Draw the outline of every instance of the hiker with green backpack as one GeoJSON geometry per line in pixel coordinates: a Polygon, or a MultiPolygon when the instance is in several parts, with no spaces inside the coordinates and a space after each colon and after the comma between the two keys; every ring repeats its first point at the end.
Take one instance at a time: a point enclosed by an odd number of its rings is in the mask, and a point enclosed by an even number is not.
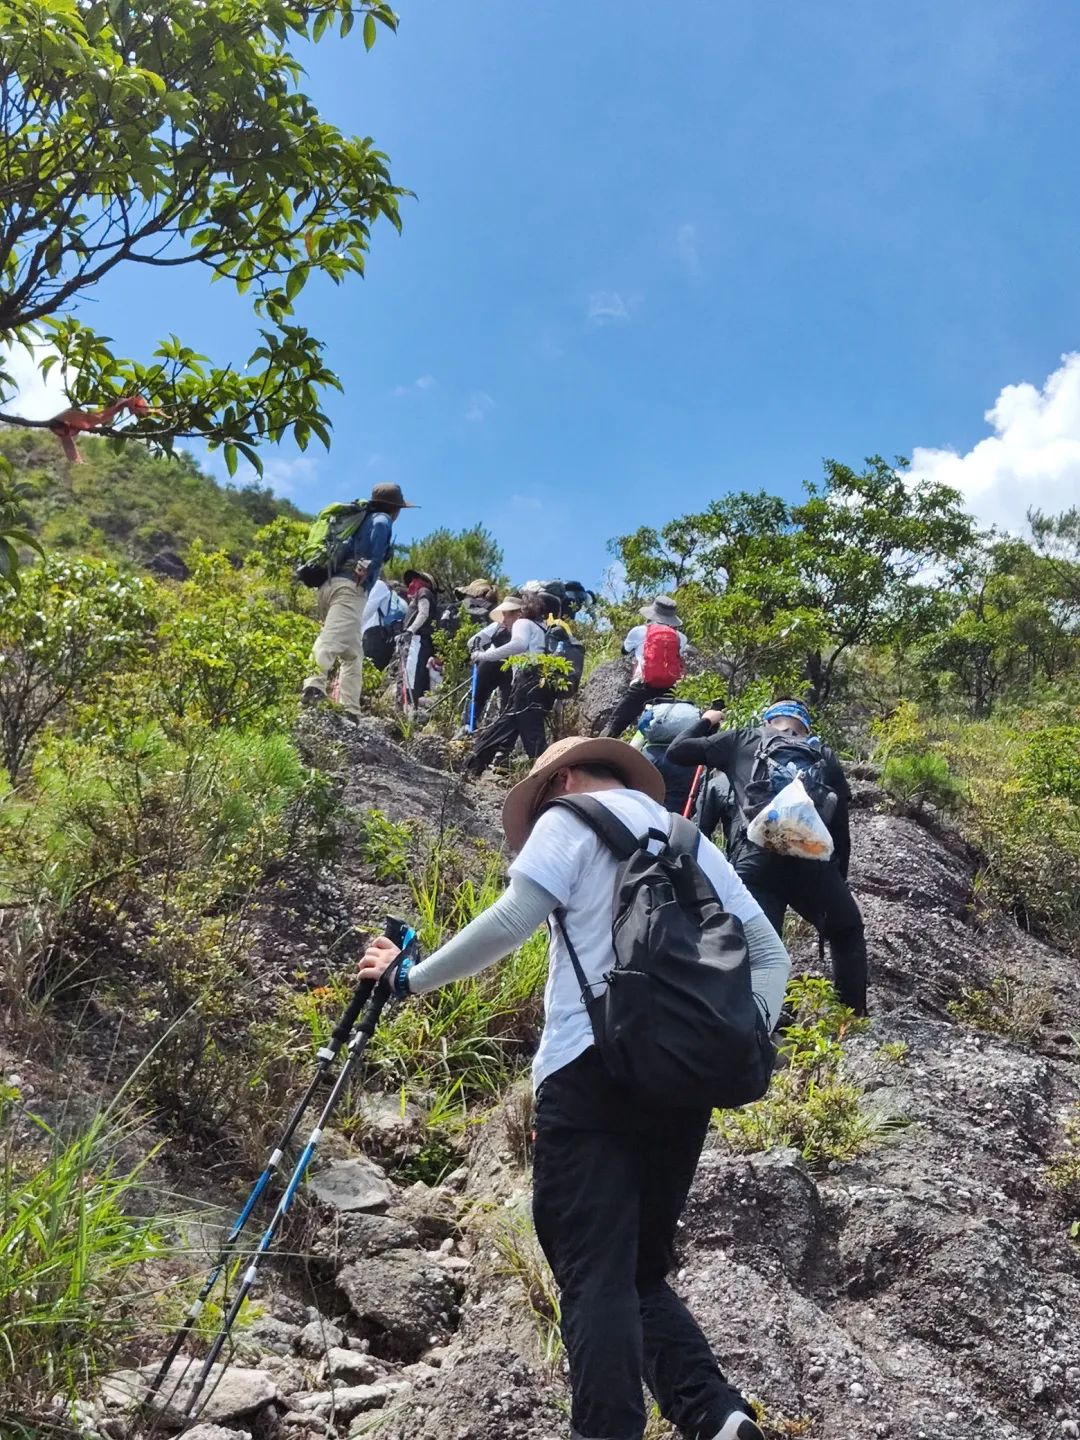
{"type": "Polygon", "coordinates": [[[359,715],[363,676],[363,618],[367,598],[383,567],[392,556],[393,525],[403,508],[417,508],[404,499],[400,486],[389,482],[374,486],[369,500],[328,505],[313,521],[293,575],[299,583],[318,590],[317,614],[322,626],[312,650],[315,672],[303,681],[302,700],[306,705],[326,700],[329,675],[335,664],[339,665],[340,700],[346,712],[354,718],[359,715]]]}
{"type": "Polygon", "coordinates": [[[536,1093],[533,1209],[536,1232],[560,1289],[561,1322],[570,1371],[573,1437],[641,1440],[646,1421],[641,1382],[648,1384],[666,1421],[697,1440],[764,1440],[747,1400],[726,1380],[696,1321],[665,1279],[673,1267],[677,1226],[711,1122],[712,1107],[747,1104],[765,1094],[775,1057],[768,1037],[780,1013],[790,962],[782,942],[721,853],[689,823],[663,809],[664,780],[645,756],[617,739],[571,737],[549,747],[503,803],[503,825],[514,859],[508,888],[497,901],[420,965],[386,938],[371,942],[360,963],[361,980],[385,980],[400,1000],[475,974],[511,953],[547,921],[549,932],[544,1028],[532,1069],[536,1093]]]}

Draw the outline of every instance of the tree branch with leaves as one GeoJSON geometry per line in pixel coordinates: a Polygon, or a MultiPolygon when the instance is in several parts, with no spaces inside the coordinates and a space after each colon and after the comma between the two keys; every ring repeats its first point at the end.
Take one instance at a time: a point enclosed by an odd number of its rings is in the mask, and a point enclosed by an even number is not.
{"type": "MultiPolygon", "coordinates": [[[[350,137],[325,120],[305,91],[296,45],[321,41],[332,26],[343,40],[357,23],[369,51],[381,26],[396,29],[396,15],[382,0],[320,0],[298,7],[272,0],[177,0],[150,13],[124,0],[0,0],[0,194],[0,346],[26,345],[44,374],[59,364],[73,409],[48,423],[60,437],[65,425],[122,440],[134,435],[167,452],[180,439],[200,438],[222,448],[231,474],[242,455],[260,472],[258,445],[290,435],[302,450],[314,436],[328,446],[330,422],[323,408],[325,392],[341,385],[324,359],[322,342],[294,319],[294,303],[313,275],[339,282],[363,273],[372,224],[381,216],[400,230],[399,199],[405,192],[391,182],[387,160],[370,138],[350,137]],[[104,278],[134,267],[200,267],[250,299],[261,339],[250,355],[215,364],[170,333],[146,362],[116,354],[111,340],[72,313],[104,278]],[[131,425],[81,424],[127,397],[139,397],[131,425]]],[[[12,378],[0,371],[0,421],[12,425],[35,424],[20,416],[12,378]]]]}

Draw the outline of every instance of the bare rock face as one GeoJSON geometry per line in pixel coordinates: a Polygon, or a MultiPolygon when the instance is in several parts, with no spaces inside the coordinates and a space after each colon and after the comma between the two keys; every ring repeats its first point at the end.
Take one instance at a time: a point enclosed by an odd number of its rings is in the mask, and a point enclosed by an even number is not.
{"type": "Polygon", "coordinates": [[[569,1432],[565,1410],[558,1405],[559,1391],[538,1367],[530,1365],[517,1354],[506,1350],[476,1351],[455,1368],[417,1386],[409,1402],[392,1417],[388,1416],[383,1434],[390,1440],[445,1440],[451,1436],[465,1440],[560,1440],[569,1432]]]}
{"type": "Polygon", "coordinates": [[[371,1336],[374,1348],[407,1360],[417,1359],[426,1349],[443,1343],[454,1330],[460,1287],[451,1274],[420,1251],[400,1249],[348,1265],[337,1275],[337,1284],[355,1316],[371,1336]]]}
{"type": "Polygon", "coordinates": [[[632,662],[629,657],[623,656],[600,664],[592,671],[580,692],[579,701],[580,725],[582,734],[597,735],[607,726],[631,679],[632,662]]]}

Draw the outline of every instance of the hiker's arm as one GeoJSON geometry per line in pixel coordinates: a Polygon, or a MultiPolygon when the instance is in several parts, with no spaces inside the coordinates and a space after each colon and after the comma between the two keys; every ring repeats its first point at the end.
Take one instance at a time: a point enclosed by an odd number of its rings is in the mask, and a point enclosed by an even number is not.
{"type": "MultiPolygon", "coordinates": [[[[482,913],[408,975],[409,994],[427,993],[445,984],[474,975],[508,955],[532,935],[544,922],[558,903],[555,897],[529,878],[519,875],[512,877],[507,889],[496,903],[482,913]]],[[[360,967],[360,978],[377,979],[399,953],[395,947],[380,938],[368,947],[360,967]]]]}
{"type": "Polygon", "coordinates": [[[837,808],[828,827],[834,843],[834,860],[846,880],[849,866],[851,846],[849,815],[851,792],[847,778],[837,758],[830,751],[826,773],[829,784],[837,796],[837,808]]]}
{"type": "Polygon", "coordinates": [[[714,723],[702,718],[680,733],[671,743],[668,749],[668,759],[675,764],[691,766],[703,765],[711,769],[725,769],[731,759],[736,731],[729,730],[714,734],[714,723]]]}
{"type": "Polygon", "coordinates": [[[510,640],[500,646],[494,646],[477,654],[476,658],[478,662],[485,664],[500,662],[510,656],[527,653],[529,638],[529,621],[517,621],[512,628],[510,640]]]}
{"type": "Polygon", "coordinates": [[[431,605],[430,598],[424,594],[418,601],[416,615],[412,623],[404,632],[411,635],[418,633],[431,617],[431,605]]]}
{"type": "Polygon", "coordinates": [[[847,878],[850,859],[851,844],[848,800],[840,798],[836,810],[828,827],[834,843],[833,857],[843,877],[847,878]]]}
{"type": "Polygon", "coordinates": [[[790,958],[782,940],[763,913],[743,922],[751,971],[753,993],[765,1011],[767,1027],[771,1033],[779,1018],[791,967],[790,958]]]}
{"type": "Polygon", "coordinates": [[[362,584],[369,592],[378,579],[390,545],[392,534],[392,523],[388,515],[378,512],[373,515],[369,534],[370,556],[357,558],[358,572],[362,569],[362,584]]]}

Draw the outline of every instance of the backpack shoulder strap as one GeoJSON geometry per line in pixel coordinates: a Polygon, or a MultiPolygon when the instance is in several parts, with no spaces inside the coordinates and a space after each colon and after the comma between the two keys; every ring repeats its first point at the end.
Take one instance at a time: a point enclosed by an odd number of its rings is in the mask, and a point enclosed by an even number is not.
{"type": "Polygon", "coordinates": [[[676,855],[686,854],[696,858],[701,838],[701,832],[697,825],[682,816],[672,814],[668,844],[671,852],[676,855]]]}
{"type": "Polygon", "coordinates": [[[600,802],[591,796],[579,795],[554,797],[543,809],[556,806],[570,810],[586,823],[619,860],[625,861],[642,848],[642,840],[636,836],[600,802]]]}

